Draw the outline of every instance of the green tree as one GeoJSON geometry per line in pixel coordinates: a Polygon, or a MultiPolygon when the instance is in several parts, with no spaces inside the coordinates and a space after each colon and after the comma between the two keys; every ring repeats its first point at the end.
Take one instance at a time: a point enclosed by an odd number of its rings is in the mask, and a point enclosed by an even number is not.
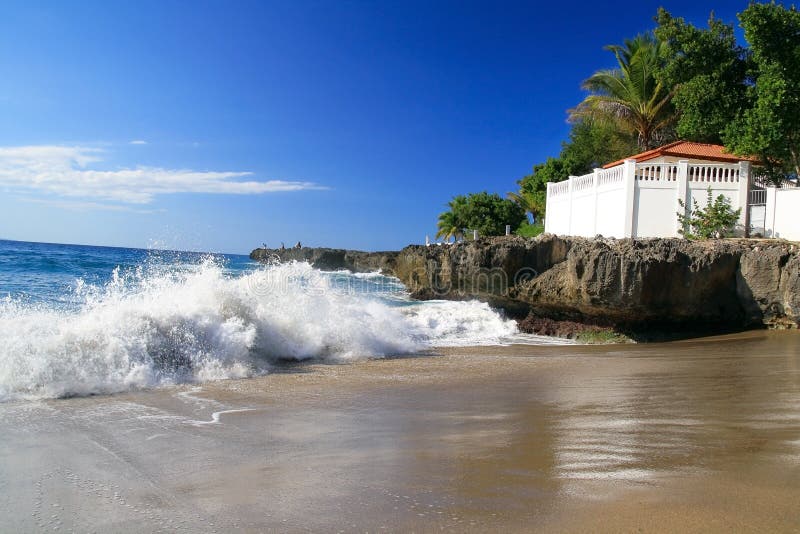
{"type": "Polygon", "coordinates": [[[448,204],[450,210],[440,214],[438,219],[436,239],[441,238],[445,240],[449,240],[454,237],[457,240],[463,237],[464,226],[461,222],[457,220],[456,216],[453,210],[453,201],[448,204]]]}
{"type": "Polygon", "coordinates": [[[656,78],[656,73],[660,70],[665,52],[663,45],[649,32],[625,41],[623,45],[610,45],[605,48],[614,54],[619,68],[598,71],[584,82],[583,87],[591,93],[577,107],[570,111],[570,119],[575,120],[589,118],[596,122],[604,122],[614,125],[619,132],[636,134],[639,149],[646,150],[662,144],[672,138],[675,115],[671,102],[673,91],[656,78]]]}
{"type": "Polygon", "coordinates": [[[442,237],[446,239],[462,236],[466,230],[477,230],[481,236],[505,235],[505,226],[510,224],[512,229],[516,229],[526,221],[525,211],[515,202],[487,192],[456,196],[448,204],[449,210],[439,215],[437,238],[442,237]]]}
{"type": "Polygon", "coordinates": [[[546,206],[546,200],[547,182],[557,182],[565,180],[570,174],[564,159],[550,157],[543,163],[538,164],[533,167],[533,172],[518,180],[519,191],[516,195],[525,199],[524,204],[520,204],[526,210],[531,213],[535,222],[539,221],[545,216],[546,206]]]}
{"type": "Polygon", "coordinates": [[[727,128],[724,137],[726,146],[736,153],[742,155],[754,154],[759,156],[771,176],[776,178],[783,174],[800,175],[800,13],[793,7],[788,9],[774,3],[765,4],[751,3],[749,7],[738,15],[752,54],[754,84],[747,88],[747,93],[752,105],[727,128]]]}
{"type": "Polygon", "coordinates": [[[711,13],[707,29],[700,29],[688,23],[682,18],[676,18],[661,7],[656,18],[658,26],[653,32],[660,42],[663,63],[656,73],[656,77],[664,87],[671,88],[674,93],[673,104],[678,113],[676,132],[681,139],[722,144],[723,133],[747,105],[746,89],[748,80],[749,55],[746,49],[737,44],[733,26],[722,22],[711,13]]]}
{"type": "Polygon", "coordinates": [[[587,120],[581,120],[572,124],[568,142],[563,145],[560,157],[565,162],[565,166],[572,175],[581,175],[608,163],[634,154],[638,149],[636,136],[628,132],[621,132],[616,129],[615,125],[602,122],[594,122],[587,120]]]}

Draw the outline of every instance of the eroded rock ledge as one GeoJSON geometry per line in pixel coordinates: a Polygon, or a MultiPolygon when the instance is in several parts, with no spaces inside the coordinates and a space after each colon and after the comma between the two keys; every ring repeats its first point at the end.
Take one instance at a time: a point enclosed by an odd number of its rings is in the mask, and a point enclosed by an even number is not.
{"type": "Polygon", "coordinates": [[[400,254],[396,251],[388,252],[367,252],[351,250],[326,248],[299,248],[273,249],[257,248],[250,253],[250,258],[257,261],[266,262],[275,260],[283,262],[294,261],[308,262],[312,266],[321,270],[332,271],[345,269],[355,272],[375,272],[380,271],[389,274],[393,274],[396,257],[400,254]]]}
{"type": "MultiPolygon", "coordinates": [[[[509,315],[519,318],[528,316],[606,326],[625,331],[729,331],[762,326],[796,328],[800,323],[800,251],[798,245],[786,242],[761,240],[727,240],[696,242],[679,239],[590,239],[544,235],[534,239],[511,237],[488,238],[447,246],[408,246],[398,253],[369,253],[324,249],[279,250],[276,256],[283,260],[303,259],[322,269],[380,270],[398,277],[409,289],[414,298],[481,299],[505,310],[509,315]]],[[[250,256],[260,260],[275,250],[260,253],[258,249],[250,256]]]]}

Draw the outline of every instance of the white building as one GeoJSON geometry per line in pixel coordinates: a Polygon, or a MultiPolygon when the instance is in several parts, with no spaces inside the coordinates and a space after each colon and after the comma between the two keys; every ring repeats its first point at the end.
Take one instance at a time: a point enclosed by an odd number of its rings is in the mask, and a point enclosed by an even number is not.
{"type": "Polygon", "coordinates": [[[737,231],[741,235],[754,235],[800,240],[800,188],[788,181],[779,189],[752,175],[752,160],[726,153],[723,146],[682,141],[678,141],[607,165],[588,174],[557,183],[548,183],[545,231],[553,234],[592,237],[599,234],[608,237],[678,237],[680,227],[677,216],[681,201],[687,206],[692,206],[695,199],[702,208],[706,203],[709,186],[715,199],[720,194],[727,196],[733,209],[742,209],[737,231]]]}

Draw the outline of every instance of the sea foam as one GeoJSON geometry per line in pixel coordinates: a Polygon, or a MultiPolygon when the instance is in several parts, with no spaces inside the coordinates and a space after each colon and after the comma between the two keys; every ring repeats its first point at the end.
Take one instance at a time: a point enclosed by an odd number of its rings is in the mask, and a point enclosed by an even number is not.
{"type": "Polygon", "coordinates": [[[0,399],[55,397],[115,392],[164,384],[244,377],[266,372],[279,359],[343,360],[413,353],[435,346],[493,344],[516,333],[516,325],[481,302],[411,302],[400,291],[398,281],[375,275],[351,276],[346,273],[325,274],[302,262],[269,266],[233,277],[220,265],[208,260],[198,265],[153,269],[143,267],[123,272],[116,270],[108,283],[100,286],[78,283],[74,292],[80,306],[69,310],[7,298],[0,303],[0,399]]]}

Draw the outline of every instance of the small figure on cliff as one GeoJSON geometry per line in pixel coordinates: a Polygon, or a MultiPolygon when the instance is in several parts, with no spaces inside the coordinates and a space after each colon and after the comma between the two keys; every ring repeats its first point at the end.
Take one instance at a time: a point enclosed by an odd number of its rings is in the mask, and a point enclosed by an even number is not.
{"type": "Polygon", "coordinates": [[[280,250],[283,251],[285,250],[285,247],[284,242],[281,242],[281,245],[280,250]]]}
{"type": "Polygon", "coordinates": [[[267,249],[268,248],[266,243],[265,242],[263,243],[262,244],[263,249],[267,249]]]}
{"type": "Polygon", "coordinates": [[[294,248],[297,249],[301,249],[302,247],[301,243],[302,242],[298,241],[295,246],[294,248]]]}

